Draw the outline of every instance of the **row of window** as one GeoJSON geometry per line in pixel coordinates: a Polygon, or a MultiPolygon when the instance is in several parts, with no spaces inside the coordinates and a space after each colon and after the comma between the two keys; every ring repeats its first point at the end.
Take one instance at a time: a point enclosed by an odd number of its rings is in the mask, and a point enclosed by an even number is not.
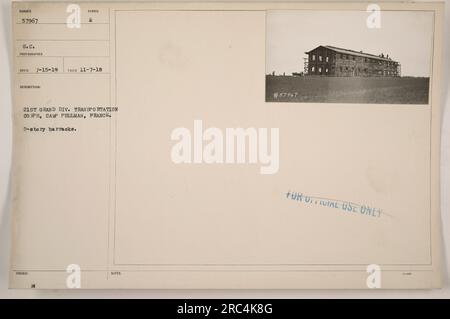
{"type": "MultiPolygon", "coordinates": [[[[364,56],[363,61],[366,62],[378,63],[379,65],[383,64],[388,65],[393,65],[394,63],[395,62],[376,60],[378,59],[372,59],[365,57],[364,56]]],[[[356,56],[352,55],[344,54],[339,54],[340,53],[336,54],[336,56],[338,59],[342,57],[342,59],[351,60],[356,60],[356,56]]],[[[323,56],[319,54],[318,57],[318,61],[322,63],[325,57],[325,62],[329,62],[329,57],[327,56],[323,57],[323,56]]],[[[312,61],[316,61],[316,54],[312,54],[311,57],[312,61]]]]}
{"type": "MultiPolygon", "coordinates": [[[[355,60],[355,56],[348,55],[342,54],[343,55],[337,54],[336,55],[337,58],[341,58],[341,55],[343,59],[351,59],[355,60]]],[[[314,54],[313,53],[311,57],[312,61],[316,61],[316,55],[314,54]]],[[[323,59],[322,55],[318,55],[318,59],[321,63],[323,60],[323,59]]],[[[328,62],[330,57],[326,56],[325,59],[326,62],[328,62]]]]}
{"type": "MultiPolygon", "coordinates": [[[[316,70],[315,66],[312,66],[311,68],[311,72],[314,73],[316,72],[316,70]]],[[[322,67],[318,67],[318,73],[322,73],[322,67]]],[[[328,73],[329,71],[329,69],[327,68],[325,68],[325,73],[328,73]]]]}
{"type": "MultiPolygon", "coordinates": [[[[350,67],[345,67],[345,71],[353,71],[355,68],[352,67],[348,68],[350,67]]],[[[368,69],[366,68],[364,68],[363,71],[367,73],[368,69]]],[[[341,65],[340,68],[341,73],[344,69],[341,65]]],[[[356,68],[357,71],[360,72],[361,70],[360,68],[356,68]]]]}
{"type": "MultiPolygon", "coordinates": [[[[381,70],[379,70],[375,73],[382,75],[382,74],[389,75],[395,75],[396,73],[394,71],[386,70],[384,72],[381,70]]],[[[355,71],[355,68],[350,67],[345,67],[340,66],[340,72],[342,72],[345,70],[346,72],[351,71],[351,72],[355,71]]],[[[317,73],[322,74],[323,69],[324,71],[324,73],[327,74],[329,73],[329,69],[327,68],[323,68],[319,66],[320,67],[317,67],[317,73]]],[[[362,68],[356,68],[357,73],[360,74],[362,70],[363,72],[363,73],[367,74],[368,72],[368,68],[360,69],[362,68]]],[[[316,73],[316,67],[312,65],[311,69],[311,73],[316,73]]]]}
{"type": "MultiPolygon", "coordinates": [[[[380,65],[384,65],[388,66],[394,65],[394,62],[388,61],[384,61],[376,59],[373,59],[366,57],[360,59],[367,63],[377,63],[380,65]]],[[[351,60],[355,60],[356,58],[355,56],[342,54],[342,60],[343,59],[351,60]]],[[[340,54],[337,54],[337,58],[340,58],[341,56],[340,54]]]]}
{"type": "MultiPolygon", "coordinates": [[[[318,59],[320,63],[321,61],[322,63],[323,59],[322,55],[318,55],[318,59]]],[[[312,61],[316,61],[316,56],[314,53],[312,56],[312,61]]],[[[329,62],[329,58],[327,55],[325,58],[325,62],[329,62]]]]}
{"type": "MultiPolygon", "coordinates": [[[[316,72],[316,70],[315,66],[312,66],[311,68],[311,72],[314,73],[316,72]]],[[[322,73],[322,67],[318,67],[317,69],[318,73],[322,73]]],[[[329,69],[327,68],[325,68],[325,73],[328,73],[329,69]]],[[[345,71],[349,71],[349,67],[345,67],[345,71]]],[[[342,72],[344,70],[342,66],[341,65],[340,70],[342,72]]],[[[367,68],[366,69],[365,67],[364,72],[367,72],[367,68]]],[[[355,68],[350,68],[351,71],[355,70],[353,69],[355,68]]],[[[358,72],[360,71],[359,67],[358,69],[357,68],[358,72]]]]}
{"type": "MultiPolygon", "coordinates": [[[[347,60],[351,59],[355,60],[355,56],[353,56],[342,54],[342,60],[343,59],[347,59],[347,60]]],[[[337,54],[337,58],[340,58],[341,56],[340,54],[337,54]]]]}

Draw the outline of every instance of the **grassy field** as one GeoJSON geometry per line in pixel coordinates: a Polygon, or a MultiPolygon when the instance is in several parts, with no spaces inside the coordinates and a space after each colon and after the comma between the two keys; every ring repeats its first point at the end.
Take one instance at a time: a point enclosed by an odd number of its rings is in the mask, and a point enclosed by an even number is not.
{"type": "Polygon", "coordinates": [[[308,102],[331,103],[363,103],[386,104],[428,104],[429,78],[399,77],[330,77],[322,77],[280,76],[266,75],[266,102],[308,102]]]}

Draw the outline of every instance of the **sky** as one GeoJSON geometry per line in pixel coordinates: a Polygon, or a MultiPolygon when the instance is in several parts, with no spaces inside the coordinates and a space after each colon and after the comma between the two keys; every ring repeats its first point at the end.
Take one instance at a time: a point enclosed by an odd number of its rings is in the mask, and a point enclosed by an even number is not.
{"type": "Polygon", "coordinates": [[[320,45],[329,45],[378,55],[382,53],[401,63],[402,76],[430,76],[431,70],[431,58],[433,38],[433,13],[425,11],[381,11],[381,21],[380,28],[368,28],[366,22],[369,15],[366,11],[326,11],[291,10],[287,11],[271,11],[267,13],[266,69],[266,73],[282,74],[284,72],[289,75],[293,72],[303,72],[305,53],[320,45]]]}

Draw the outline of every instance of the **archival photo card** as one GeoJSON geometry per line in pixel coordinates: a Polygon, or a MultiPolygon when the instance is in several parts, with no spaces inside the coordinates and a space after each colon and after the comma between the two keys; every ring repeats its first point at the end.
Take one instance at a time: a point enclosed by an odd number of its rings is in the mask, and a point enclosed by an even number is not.
{"type": "Polygon", "coordinates": [[[375,5],[365,11],[277,10],[267,12],[266,27],[266,102],[345,103],[393,104],[428,104],[433,50],[433,35],[434,15],[433,11],[378,11],[375,5]]]}
{"type": "Polygon", "coordinates": [[[383,2],[376,11],[365,2],[340,3],[312,2],[106,2],[84,1],[79,3],[19,1],[12,4],[12,42],[13,152],[11,174],[11,255],[9,286],[16,289],[429,289],[442,287],[442,267],[439,178],[443,32],[444,10],[443,3],[383,2]]]}

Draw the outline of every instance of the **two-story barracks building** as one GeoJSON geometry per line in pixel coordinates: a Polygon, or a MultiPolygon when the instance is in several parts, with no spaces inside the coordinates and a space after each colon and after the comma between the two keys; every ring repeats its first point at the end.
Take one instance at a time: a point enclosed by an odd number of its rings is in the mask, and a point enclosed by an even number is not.
{"type": "Polygon", "coordinates": [[[353,76],[370,77],[392,77],[401,75],[401,67],[399,62],[392,60],[389,56],[368,54],[361,51],[356,51],[329,46],[319,46],[306,53],[304,73],[307,75],[328,76],[349,77],[353,76]]]}

